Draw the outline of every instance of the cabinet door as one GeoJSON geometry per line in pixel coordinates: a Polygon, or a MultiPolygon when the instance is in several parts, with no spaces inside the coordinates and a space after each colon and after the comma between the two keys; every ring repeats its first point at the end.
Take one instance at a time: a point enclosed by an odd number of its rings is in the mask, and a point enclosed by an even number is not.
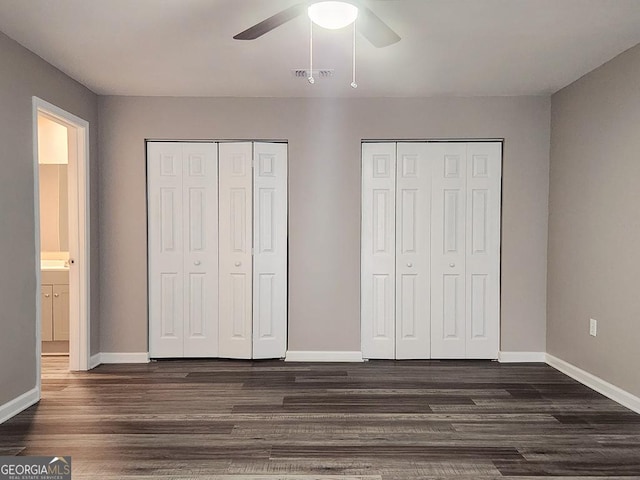
{"type": "Polygon", "coordinates": [[[53,285],[42,285],[41,290],[41,341],[53,341],[53,285]]]}
{"type": "Polygon", "coordinates": [[[485,359],[497,359],[499,347],[500,285],[500,225],[501,165],[502,147],[501,143],[485,143],[468,143],[467,162],[466,268],[466,358],[485,359]]]}
{"type": "Polygon", "coordinates": [[[219,355],[224,358],[252,358],[252,243],[253,239],[252,226],[252,143],[219,143],[219,330],[219,355]]]}
{"type": "Polygon", "coordinates": [[[184,329],[183,314],[184,310],[183,281],[184,273],[183,220],[183,202],[182,179],[183,174],[182,145],[178,143],[150,142],[147,147],[148,203],[149,318],[150,357],[154,358],[169,357],[182,357],[184,353],[183,343],[184,329]]]}
{"type": "Polygon", "coordinates": [[[182,223],[184,227],[184,308],[183,317],[184,357],[216,357],[218,353],[218,212],[217,143],[182,143],[183,171],[183,218],[182,223]]]}
{"type": "Polygon", "coordinates": [[[430,359],[430,237],[431,167],[427,154],[427,143],[397,143],[396,205],[396,304],[395,319],[396,359],[430,359]]]}
{"type": "Polygon", "coordinates": [[[466,318],[465,294],[466,226],[466,189],[467,145],[463,143],[429,143],[428,148],[433,170],[432,195],[432,210],[431,303],[431,342],[432,358],[465,358],[466,318]]]}
{"type": "Polygon", "coordinates": [[[362,214],[361,291],[361,325],[362,353],[364,358],[395,359],[395,265],[396,261],[395,224],[396,143],[364,143],[362,147],[362,214]]]}
{"type": "Polygon", "coordinates": [[[254,208],[253,229],[254,246],[253,267],[253,358],[279,358],[285,356],[287,336],[287,145],[280,143],[254,143],[254,170],[253,201],[254,208]]]}
{"type": "Polygon", "coordinates": [[[57,284],[53,286],[53,340],[58,341],[69,341],[69,285],[59,285],[57,284]]]}

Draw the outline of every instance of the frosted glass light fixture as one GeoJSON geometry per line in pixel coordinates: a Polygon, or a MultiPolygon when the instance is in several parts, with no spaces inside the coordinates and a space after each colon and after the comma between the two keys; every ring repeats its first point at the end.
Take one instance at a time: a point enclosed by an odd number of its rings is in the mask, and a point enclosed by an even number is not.
{"type": "Polygon", "coordinates": [[[355,22],[358,15],[358,9],[355,5],[341,1],[321,1],[308,6],[308,15],[312,22],[323,28],[335,30],[343,28],[355,22]]]}

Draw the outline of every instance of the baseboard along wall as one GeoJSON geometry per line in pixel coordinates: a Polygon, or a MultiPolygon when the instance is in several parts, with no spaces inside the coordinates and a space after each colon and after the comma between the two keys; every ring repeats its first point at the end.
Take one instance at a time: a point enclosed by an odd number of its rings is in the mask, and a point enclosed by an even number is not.
{"type": "Polygon", "coordinates": [[[101,364],[101,355],[102,354],[98,353],[96,354],[91,356],[89,360],[89,370],[90,370],[94,368],[101,364]]]}
{"type": "Polygon", "coordinates": [[[525,363],[536,362],[545,363],[546,361],[545,352],[510,352],[502,351],[498,353],[498,361],[501,363],[525,363]]]}
{"type": "Polygon", "coordinates": [[[103,352],[91,357],[91,364],[94,364],[94,357],[98,357],[98,361],[95,366],[102,364],[111,364],[134,363],[149,363],[150,359],[148,352],[103,352]]]}
{"type": "Polygon", "coordinates": [[[547,364],[588,387],[635,412],[640,414],[640,398],[600,378],[550,354],[546,354],[546,362],[547,364]]]}
{"type": "Polygon", "coordinates": [[[36,403],[40,400],[40,392],[37,386],[17,397],[1,406],[0,407],[0,424],[18,414],[36,403]]]}
{"type": "Polygon", "coordinates": [[[285,361],[290,362],[363,362],[362,351],[287,351],[286,354],[285,361]]]}
{"type": "Polygon", "coordinates": [[[521,363],[538,362],[545,363],[577,381],[597,392],[635,412],[640,414],[640,398],[570,363],[544,352],[499,352],[499,361],[502,363],[521,363]]]}

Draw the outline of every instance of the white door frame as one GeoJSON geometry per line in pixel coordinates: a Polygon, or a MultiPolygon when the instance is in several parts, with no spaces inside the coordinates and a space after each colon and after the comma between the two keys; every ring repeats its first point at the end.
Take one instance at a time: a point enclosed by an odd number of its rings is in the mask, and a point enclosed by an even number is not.
{"type": "Polygon", "coordinates": [[[70,304],[69,369],[87,371],[90,367],[90,260],[89,155],[89,123],[82,119],[33,95],[32,100],[34,181],[35,252],[36,288],[36,341],[37,387],[40,395],[41,387],[41,279],[40,257],[41,253],[39,187],[38,136],[38,115],[43,114],[68,128],[70,133],[70,156],[76,153],[76,168],[69,167],[69,197],[76,200],[69,203],[69,232],[77,232],[77,238],[69,237],[69,250],[70,258],[73,262],[69,270],[70,304]]]}

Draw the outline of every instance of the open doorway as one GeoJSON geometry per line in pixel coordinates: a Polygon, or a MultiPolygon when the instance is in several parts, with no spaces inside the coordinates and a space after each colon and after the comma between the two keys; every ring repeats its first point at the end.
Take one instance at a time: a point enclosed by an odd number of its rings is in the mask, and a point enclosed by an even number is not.
{"type": "MultiPolygon", "coordinates": [[[[68,355],[68,370],[89,370],[90,364],[89,244],[89,123],[39,98],[33,96],[34,162],[36,276],[40,290],[37,296],[37,335],[36,356],[57,356],[57,365],[68,355]]],[[[38,383],[41,377],[41,362],[39,362],[38,383]]]]}

